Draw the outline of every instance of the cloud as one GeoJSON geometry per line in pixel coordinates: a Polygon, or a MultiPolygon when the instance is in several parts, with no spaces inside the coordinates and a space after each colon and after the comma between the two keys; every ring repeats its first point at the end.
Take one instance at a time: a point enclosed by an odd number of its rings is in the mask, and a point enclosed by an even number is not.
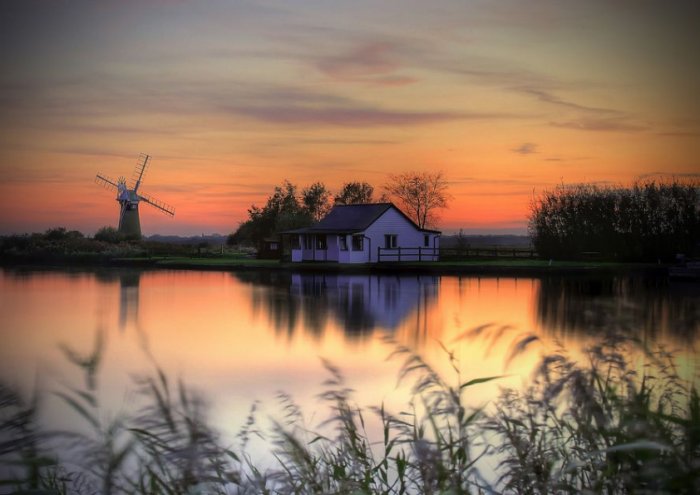
{"type": "Polygon", "coordinates": [[[673,131],[669,132],[665,132],[657,133],[658,136],[667,137],[691,137],[695,138],[700,137],[700,132],[684,131],[673,131]]]}
{"type": "Polygon", "coordinates": [[[560,106],[579,111],[601,115],[622,115],[622,112],[617,110],[599,107],[592,107],[565,100],[548,91],[532,87],[515,87],[514,90],[534,97],[539,101],[550,104],[560,106]]]}
{"type": "Polygon", "coordinates": [[[550,126],[554,127],[587,131],[612,132],[639,132],[647,130],[649,128],[639,125],[630,123],[624,119],[614,118],[582,118],[574,120],[561,122],[549,122],[550,126]]]}
{"type": "MultiPolygon", "coordinates": [[[[583,104],[560,96],[556,92],[564,91],[578,93],[597,87],[605,87],[595,81],[585,80],[564,80],[553,76],[524,69],[515,63],[481,57],[470,56],[462,60],[450,60],[428,59],[427,64],[435,69],[457,74],[468,79],[475,84],[497,88],[533,99],[537,102],[561,111],[567,111],[567,120],[549,122],[550,126],[593,131],[618,131],[633,132],[647,130],[646,126],[635,123],[633,117],[627,112],[617,109],[583,104]]],[[[534,114],[530,116],[540,118],[534,114]]]]}
{"type": "Polygon", "coordinates": [[[295,139],[294,143],[309,144],[332,145],[392,145],[401,144],[403,141],[392,139],[342,139],[338,138],[328,139],[319,138],[317,139],[295,139]]]}
{"type": "Polygon", "coordinates": [[[523,155],[525,155],[537,153],[536,148],[537,150],[537,144],[526,142],[517,147],[512,149],[513,152],[523,155]]]}
{"type": "Polygon", "coordinates": [[[511,118],[511,115],[491,113],[465,113],[438,111],[399,111],[365,107],[349,106],[332,106],[314,107],[298,105],[245,105],[228,107],[230,111],[263,122],[286,125],[325,125],[355,127],[408,126],[462,120],[471,120],[511,118]]]}
{"type": "Polygon", "coordinates": [[[342,54],[323,56],[315,61],[314,65],[321,73],[334,80],[369,83],[374,85],[387,86],[401,86],[415,83],[417,78],[394,74],[400,69],[400,65],[397,54],[397,45],[386,41],[367,41],[342,54]]]}
{"type": "Polygon", "coordinates": [[[359,76],[382,74],[392,72],[398,68],[398,63],[392,59],[391,54],[393,47],[389,42],[375,42],[366,43],[343,54],[339,55],[324,57],[317,61],[316,66],[321,72],[333,78],[338,79],[352,78],[359,76]]]}
{"type": "Polygon", "coordinates": [[[370,80],[366,81],[374,85],[382,86],[395,87],[404,86],[418,82],[417,78],[406,76],[386,76],[382,77],[374,77],[370,80]]]}
{"type": "MultiPolygon", "coordinates": [[[[506,186],[525,186],[530,187],[542,184],[541,180],[528,176],[524,176],[521,178],[493,179],[486,178],[466,177],[460,177],[449,180],[450,185],[474,185],[479,187],[490,186],[495,186],[499,187],[506,186]]],[[[467,193],[472,195],[472,192],[467,193]]]]}
{"type": "MultiPolygon", "coordinates": [[[[297,29],[275,37],[285,45],[281,52],[290,60],[299,62],[310,67],[324,77],[334,82],[360,83],[364,85],[393,87],[409,85],[418,82],[418,78],[413,74],[403,73],[408,69],[425,69],[422,63],[425,57],[427,42],[417,42],[413,35],[409,36],[394,32],[373,32],[362,27],[356,28],[309,25],[302,31],[297,29]]],[[[279,53],[277,47],[274,52],[279,53]]]]}

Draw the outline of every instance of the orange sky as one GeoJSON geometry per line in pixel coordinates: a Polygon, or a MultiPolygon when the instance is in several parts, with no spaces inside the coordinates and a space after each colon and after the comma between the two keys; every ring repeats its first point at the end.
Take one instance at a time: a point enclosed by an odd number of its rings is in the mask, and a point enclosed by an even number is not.
{"type": "Polygon", "coordinates": [[[438,227],[448,230],[524,232],[531,196],[562,182],[626,183],[651,175],[697,176],[700,169],[700,66],[695,62],[700,9],[692,2],[663,3],[637,0],[572,2],[534,1],[335,2],[331,1],[268,2],[129,0],[118,2],[5,0],[0,7],[0,233],[41,231],[58,225],[90,234],[103,225],[116,225],[118,210],[113,194],[92,183],[96,172],[130,178],[139,152],[153,155],[152,166],[144,180],[143,191],[176,207],[173,220],[144,204],[140,213],[144,234],[231,233],[252,204],[262,205],[274,187],[286,178],[302,187],[319,180],[336,192],[344,181],[365,180],[380,190],[390,173],[425,169],[445,171],[453,198],[438,227]]]}

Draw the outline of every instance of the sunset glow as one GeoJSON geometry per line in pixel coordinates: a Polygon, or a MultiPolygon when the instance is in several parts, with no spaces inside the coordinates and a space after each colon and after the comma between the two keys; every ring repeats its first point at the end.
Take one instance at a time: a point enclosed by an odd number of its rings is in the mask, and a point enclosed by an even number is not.
{"type": "Polygon", "coordinates": [[[562,182],[629,183],[641,177],[698,176],[700,169],[700,66],[696,61],[698,2],[606,1],[567,2],[549,1],[322,2],[242,1],[63,1],[7,0],[0,5],[0,234],[42,231],[58,225],[92,234],[103,225],[116,226],[118,209],[114,194],[92,183],[96,173],[130,178],[140,152],[153,156],[141,190],[176,207],[173,220],[144,204],[140,209],[143,234],[230,233],[246,218],[250,204],[262,205],[274,187],[286,179],[302,187],[319,180],[335,192],[348,180],[368,181],[379,193],[389,174],[415,170],[443,170],[453,196],[437,227],[449,231],[525,233],[531,197],[562,182]]]}

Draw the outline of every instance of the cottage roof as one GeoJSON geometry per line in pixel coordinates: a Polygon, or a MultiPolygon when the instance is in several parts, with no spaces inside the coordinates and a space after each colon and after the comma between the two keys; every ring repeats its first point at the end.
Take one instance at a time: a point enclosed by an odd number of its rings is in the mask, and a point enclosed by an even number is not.
{"type": "Polygon", "coordinates": [[[309,227],[285,232],[286,233],[325,233],[334,234],[363,232],[368,228],[382,215],[391,208],[394,208],[419,230],[426,232],[440,233],[436,231],[425,229],[421,229],[408,217],[391,203],[372,203],[370,204],[336,205],[331,210],[326,216],[317,223],[309,227]]]}

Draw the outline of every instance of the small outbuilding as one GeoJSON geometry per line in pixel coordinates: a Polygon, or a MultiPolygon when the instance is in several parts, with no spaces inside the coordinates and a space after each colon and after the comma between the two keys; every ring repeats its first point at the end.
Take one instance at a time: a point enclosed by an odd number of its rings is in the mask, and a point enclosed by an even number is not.
{"type": "Polygon", "coordinates": [[[351,263],[399,262],[406,261],[437,261],[439,257],[439,240],[441,232],[434,230],[422,229],[392,203],[374,203],[370,204],[340,205],[336,206],[321,220],[310,227],[288,231],[283,233],[289,240],[292,262],[324,261],[328,262],[351,263]]]}

